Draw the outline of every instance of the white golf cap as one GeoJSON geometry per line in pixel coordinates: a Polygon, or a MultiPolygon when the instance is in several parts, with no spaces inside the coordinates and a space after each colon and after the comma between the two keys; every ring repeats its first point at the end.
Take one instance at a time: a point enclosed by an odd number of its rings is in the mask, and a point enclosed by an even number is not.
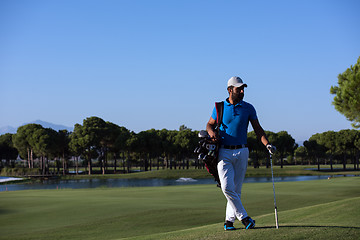
{"type": "Polygon", "coordinates": [[[247,87],[247,84],[243,83],[242,79],[240,77],[234,76],[235,77],[231,77],[228,81],[228,87],[232,86],[236,87],[240,87],[244,85],[244,87],[247,87]]]}

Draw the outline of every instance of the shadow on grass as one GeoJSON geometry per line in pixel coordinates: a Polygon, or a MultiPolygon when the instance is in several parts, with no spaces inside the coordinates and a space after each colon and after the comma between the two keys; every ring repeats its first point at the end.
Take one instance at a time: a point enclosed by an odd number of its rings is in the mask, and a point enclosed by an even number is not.
{"type": "Polygon", "coordinates": [[[358,169],[349,168],[345,169],[341,168],[337,168],[332,170],[328,168],[324,168],[324,169],[317,170],[317,168],[313,168],[312,171],[319,172],[330,173],[328,174],[332,173],[345,172],[360,172],[360,170],[358,169]]]}
{"type": "MultiPolygon", "coordinates": [[[[287,225],[283,226],[279,226],[279,228],[331,228],[348,229],[360,229],[360,227],[346,226],[327,226],[309,225],[287,225]]],[[[254,229],[272,229],[272,228],[276,229],[276,227],[274,226],[265,226],[261,227],[257,227],[254,229]]]]}
{"type": "Polygon", "coordinates": [[[13,211],[11,211],[4,209],[0,209],[0,215],[5,214],[11,213],[13,211]]]}

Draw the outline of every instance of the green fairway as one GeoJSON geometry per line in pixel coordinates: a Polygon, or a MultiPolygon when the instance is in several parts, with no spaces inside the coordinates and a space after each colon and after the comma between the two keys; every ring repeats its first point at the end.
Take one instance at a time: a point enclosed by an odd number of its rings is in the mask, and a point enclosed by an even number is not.
{"type": "Polygon", "coordinates": [[[215,224],[179,231],[168,233],[155,234],[148,236],[129,238],[127,239],[161,239],[159,240],[168,239],[178,240],[197,239],[220,239],[218,240],[227,239],[289,239],[322,239],[326,240],[333,239],[359,239],[360,235],[360,227],[358,217],[360,205],[360,198],[358,197],[327,203],[291,210],[281,212],[281,217],[280,228],[276,229],[274,225],[274,214],[267,214],[256,217],[257,225],[256,229],[248,230],[241,229],[236,231],[226,232],[219,227],[220,224],[215,224]],[[334,211],[340,211],[335,218],[334,211]]]}
{"type": "MultiPolygon", "coordinates": [[[[359,239],[360,235],[360,177],[349,177],[326,180],[298,182],[286,182],[276,183],[276,189],[280,229],[274,229],[274,211],[272,187],[272,183],[253,183],[245,184],[243,188],[243,201],[249,214],[256,220],[257,228],[253,230],[240,229],[233,232],[224,232],[222,228],[225,208],[225,200],[220,190],[213,185],[131,188],[107,188],[72,190],[38,190],[7,192],[0,192],[0,239],[120,239],[124,238],[137,239],[292,239],[359,239]]],[[[235,227],[241,228],[240,222],[236,222],[235,227]]]]}

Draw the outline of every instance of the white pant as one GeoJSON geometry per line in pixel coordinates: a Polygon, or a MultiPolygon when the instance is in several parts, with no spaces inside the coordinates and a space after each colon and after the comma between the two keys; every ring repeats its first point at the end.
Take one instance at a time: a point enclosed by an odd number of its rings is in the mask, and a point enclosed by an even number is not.
{"type": "Polygon", "coordinates": [[[242,186],[247,168],[248,162],[249,152],[248,148],[234,149],[225,149],[221,148],[219,151],[219,156],[218,171],[221,184],[221,188],[227,200],[226,212],[226,216],[225,221],[235,222],[236,218],[240,220],[248,216],[246,211],[242,204],[241,199],[241,192],[242,186]]]}

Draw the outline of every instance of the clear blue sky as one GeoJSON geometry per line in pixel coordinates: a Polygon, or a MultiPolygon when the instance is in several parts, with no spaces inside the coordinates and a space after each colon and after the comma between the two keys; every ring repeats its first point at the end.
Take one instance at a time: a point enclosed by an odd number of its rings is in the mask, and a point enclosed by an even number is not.
{"type": "Polygon", "coordinates": [[[14,127],[38,119],[70,127],[88,117],[97,116],[136,132],[153,128],[177,129],[183,124],[194,130],[204,129],[216,101],[224,100],[227,96],[226,83],[231,76],[238,75],[248,84],[244,99],[255,106],[260,122],[264,129],[275,132],[286,130],[298,141],[306,140],[315,133],[333,130],[350,129],[351,125],[331,104],[333,97],[329,92],[330,87],[337,84],[337,76],[355,63],[360,55],[360,0],[243,1],[151,0],[119,0],[115,1],[73,0],[52,1],[42,0],[0,0],[0,127],[9,125],[14,127]]]}

